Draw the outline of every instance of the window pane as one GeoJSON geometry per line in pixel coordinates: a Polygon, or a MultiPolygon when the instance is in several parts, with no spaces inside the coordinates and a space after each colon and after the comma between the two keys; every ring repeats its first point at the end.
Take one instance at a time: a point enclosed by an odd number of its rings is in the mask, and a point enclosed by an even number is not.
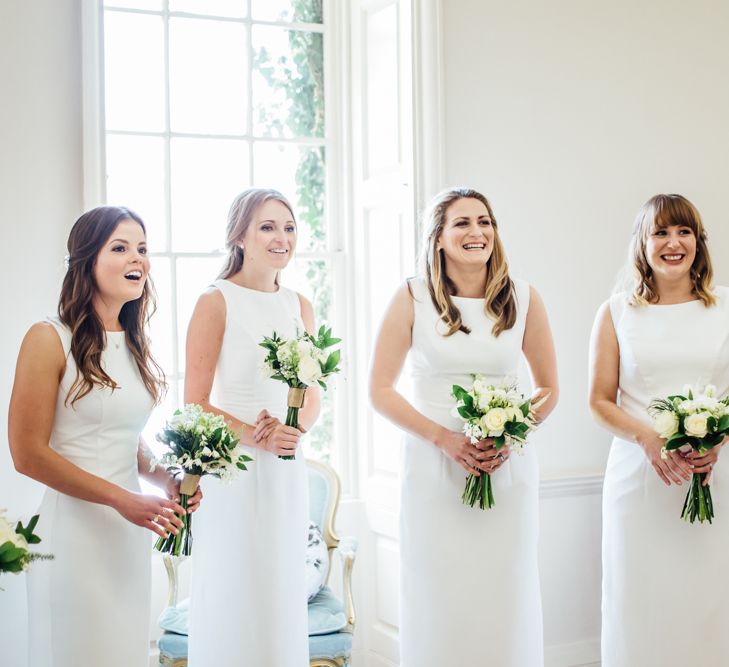
{"type": "Polygon", "coordinates": [[[104,5],[107,7],[113,7],[137,9],[156,11],[162,11],[162,0],[105,0],[104,5]]]}
{"type": "Polygon", "coordinates": [[[179,353],[179,370],[184,373],[185,363],[185,356],[186,334],[189,322],[196,303],[202,292],[215,281],[224,261],[222,257],[205,258],[177,258],[177,297],[178,319],[179,353]]]}
{"type": "Polygon", "coordinates": [[[146,223],[149,252],[161,252],[166,250],[165,195],[164,174],[164,139],[157,137],[122,135],[106,135],[107,192],[107,202],[112,205],[119,205],[127,207],[139,214],[146,223]]]}
{"type": "Polygon", "coordinates": [[[170,12],[184,12],[207,15],[240,18],[245,17],[247,11],[246,0],[170,0],[169,5],[170,12]]]}
{"type": "Polygon", "coordinates": [[[252,16],[255,20],[303,22],[312,23],[322,23],[322,0],[252,0],[252,16]]]}
{"type": "Polygon", "coordinates": [[[172,218],[172,246],[174,251],[205,252],[223,248],[225,243],[225,229],[228,210],[234,197],[249,186],[249,150],[247,142],[239,140],[199,139],[186,139],[180,138],[171,140],[172,218]]]}
{"type": "Polygon", "coordinates": [[[238,23],[200,19],[172,18],[170,22],[170,66],[171,130],[176,132],[232,134],[244,134],[247,127],[247,43],[245,26],[238,23]]]}
{"type": "Polygon", "coordinates": [[[270,137],[324,137],[324,84],[323,61],[323,37],[321,33],[290,30],[268,26],[254,26],[252,35],[254,56],[253,89],[253,130],[255,135],[270,137]]]}
{"type": "Polygon", "coordinates": [[[281,191],[293,204],[298,223],[298,241],[297,246],[299,250],[323,250],[326,245],[326,224],[324,213],[325,168],[323,147],[298,146],[294,144],[279,144],[267,142],[255,142],[254,147],[254,173],[253,184],[258,187],[272,187],[281,191]]]}
{"type": "Polygon", "coordinates": [[[164,74],[163,19],[159,16],[123,12],[105,11],[104,16],[105,86],[106,128],[112,130],[162,131],[164,127],[164,74]]]}

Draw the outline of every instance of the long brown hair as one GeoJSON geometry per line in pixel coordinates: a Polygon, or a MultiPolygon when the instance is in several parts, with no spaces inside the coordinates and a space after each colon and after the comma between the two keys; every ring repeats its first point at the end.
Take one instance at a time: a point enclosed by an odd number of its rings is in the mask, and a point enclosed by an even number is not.
{"type": "Polygon", "coordinates": [[[226,229],[226,244],[227,254],[224,265],[217,279],[227,279],[240,271],[244,261],[244,251],[239,244],[248,229],[259,206],[270,200],[278,201],[288,208],[294,221],[295,217],[290,203],[280,192],[274,189],[262,188],[249,188],[238,195],[234,200],[229,211],[226,229]]]}
{"type": "Polygon", "coordinates": [[[697,208],[686,198],[677,194],[658,194],[649,199],[640,210],[635,221],[629,252],[629,260],[632,276],[632,288],[629,300],[633,305],[645,305],[658,302],[658,294],[653,273],[646,256],[646,246],[649,236],[657,229],[661,229],[671,226],[685,226],[691,229],[696,239],[696,253],[690,272],[692,291],[707,307],[716,304],[716,299],[712,291],[713,271],[707,243],[707,235],[697,208]]]}
{"type": "MultiPolygon", "coordinates": [[[[63,281],[58,307],[59,318],[71,331],[71,352],[77,368],[76,378],[67,395],[66,402],[72,405],[92,391],[94,385],[118,389],[116,381],[108,375],[102,364],[102,354],[107,342],[103,324],[92,303],[97,287],[94,270],[98,254],[120,223],[125,220],[132,220],[141,226],[146,236],[146,228],[141,218],[127,208],[104,206],[85,212],[72,227],[67,244],[67,271],[63,281]]],[[[155,293],[151,278],[147,277],[141,297],[124,304],[118,317],[125,332],[126,344],[136,362],[142,381],[155,403],[159,403],[166,387],[163,371],[152,357],[145,328],[156,308],[155,293]]]]}
{"type": "Polygon", "coordinates": [[[478,200],[487,208],[494,230],[493,249],[487,264],[487,277],[484,297],[485,301],[485,314],[496,320],[491,330],[495,336],[513,327],[516,321],[516,302],[513,283],[509,275],[506,255],[498,233],[497,223],[488,199],[476,190],[463,187],[455,187],[443,191],[434,197],[423,217],[424,240],[422,245],[421,262],[421,272],[424,276],[435,308],[447,328],[445,336],[449,336],[460,330],[470,334],[470,329],[463,324],[461,314],[450,297],[456,293],[455,285],[447,275],[445,255],[438,250],[437,243],[445,225],[447,209],[455,202],[465,198],[478,200]]]}

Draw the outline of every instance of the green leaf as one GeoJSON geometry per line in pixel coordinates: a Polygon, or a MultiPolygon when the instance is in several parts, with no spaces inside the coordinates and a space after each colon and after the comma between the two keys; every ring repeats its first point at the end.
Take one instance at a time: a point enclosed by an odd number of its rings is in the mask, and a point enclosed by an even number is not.
{"type": "Polygon", "coordinates": [[[494,445],[496,449],[500,449],[501,448],[505,445],[505,441],[506,441],[505,437],[503,435],[494,438],[494,445]]]}

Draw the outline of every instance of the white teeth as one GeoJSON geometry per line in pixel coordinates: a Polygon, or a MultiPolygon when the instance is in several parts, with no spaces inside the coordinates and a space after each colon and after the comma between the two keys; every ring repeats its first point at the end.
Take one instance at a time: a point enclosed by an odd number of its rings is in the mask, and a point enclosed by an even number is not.
{"type": "Polygon", "coordinates": [[[663,259],[668,261],[672,261],[679,260],[683,258],[683,254],[680,254],[676,255],[663,255],[663,259]]]}
{"type": "Polygon", "coordinates": [[[287,249],[277,248],[272,248],[274,249],[270,249],[270,252],[277,254],[284,254],[288,253],[288,250],[287,249]]]}
{"type": "Polygon", "coordinates": [[[142,271],[135,271],[137,270],[129,272],[125,274],[125,278],[130,279],[141,279],[142,275],[142,271]]]}
{"type": "Polygon", "coordinates": [[[474,248],[483,249],[485,248],[485,244],[477,243],[468,243],[470,244],[466,244],[462,247],[465,249],[470,249],[474,248]]]}

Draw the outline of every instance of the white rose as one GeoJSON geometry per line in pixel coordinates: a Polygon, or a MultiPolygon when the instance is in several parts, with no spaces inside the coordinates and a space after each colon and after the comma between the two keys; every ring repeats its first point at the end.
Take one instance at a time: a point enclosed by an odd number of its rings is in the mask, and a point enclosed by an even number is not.
{"type": "Polygon", "coordinates": [[[301,340],[296,340],[296,347],[298,354],[300,358],[311,355],[314,347],[310,340],[305,339],[301,340]]]}
{"type": "Polygon", "coordinates": [[[475,393],[480,394],[489,393],[489,386],[484,380],[480,379],[476,379],[473,383],[473,389],[475,393]]]}
{"type": "Polygon", "coordinates": [[[170,427],[174,429],[184,423],[186,418],[183,412],[176,411],[169,423],[170,427]]]}
{"type": "Polygon", "coordinates": [[[707,434],[707,420],[711,415],[705,412],[700,412],[702,413],[693,414],[686,417],[684,421],[684,427],[686,435],[699,438],[704,438],[707,434]]]}
{"type": "Polygon", "coordinates": [[[314,385],[322,376],[320,364],[310,356],[306,356],[301,359],[299,365],[298,373],[297,375],[299,380],[306,385],[314,385]]]}
{"type": "Polygon", "coordinates": [[[698,408],[696,401],[692,400],[686,400],[679,403],[678,408],[681,412],[685,414],[689,414],[695,412],[698,408]]]}
{"type": "Polygon", "coordinates": [[[478,394],[477,401],[477,405],[480,410],[487,410],[494,396],[491,391],[486,391],[483,393],[478,394]]]}
{"type": "Polygon", "coordinates": [[[522,412],[520,409],[513,407],[509,407],[505,409],[508,415],[508,421],[524,422],[524,417],[522,412]]]}
{"type": "Polygon", "coordinates": [[[0,514],[0,545],[1,545],[8,541],[17,547],[24,549],[27,549],[27,543],[24,537],[15,532],[14,527],[0,514]]]}
{"type": "Polygon", "coordinates": [[[667,439],[676,433],[678,429],[678,418],[676,414],[670,411],[660,411],[653,418],[653,427],[660,437],[667,439]]]}
{"type": "Polygon", "coordinates": [[[500,435],[503,431],[504,426],[508,420],[508,413],[502,408],[493,408],[481,417],[481,423],[483,428],[493,435],[500,435]]]}

